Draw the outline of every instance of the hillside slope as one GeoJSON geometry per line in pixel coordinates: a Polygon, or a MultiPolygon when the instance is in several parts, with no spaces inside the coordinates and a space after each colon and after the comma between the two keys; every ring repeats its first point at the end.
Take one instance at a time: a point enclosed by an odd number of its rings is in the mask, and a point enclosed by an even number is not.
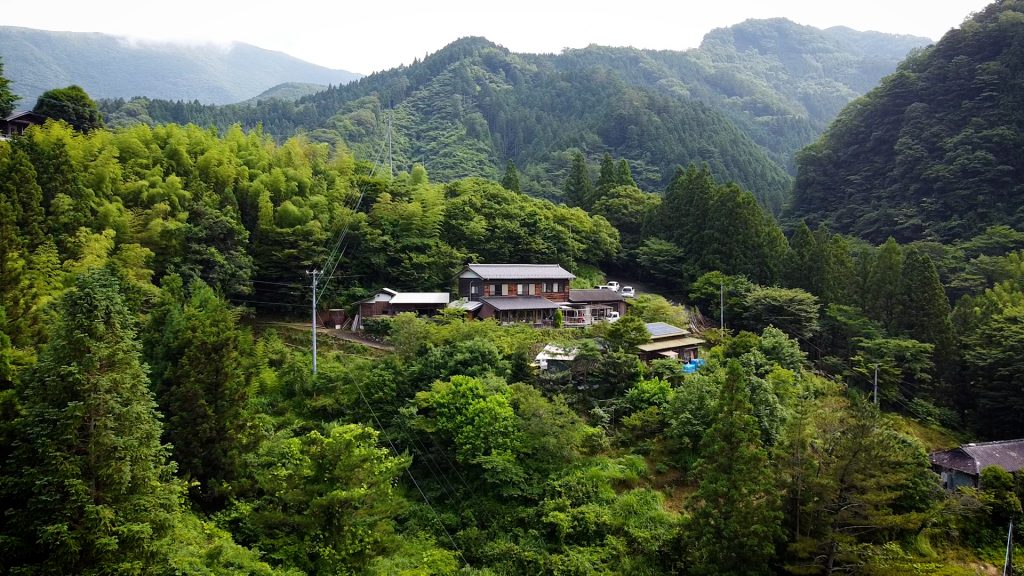
{"type": "Polygon", "coordinates": [[[880,242],[892,233],[898,240],[933,239],[948,241],[969,238],[993,224],[1024,225],[1024,86],[1024,1],[1007,0],[995,3],[942,38],[936,45],[907,59],[896,72],[883,80],[880,86],[847,107],[820,140],[800,153],[791,215],[880,242]]]}
{"type": "Polygon", "coordinates": [[[556,55],[515,54],[482,38],[464,38],[412,65],[370,75],[360,81],[303,98],[292,104],[271,102],[251,108],[195,106],[172,102],[118,103],[104,107],[112,124],[141,118],[163,121],[255,125],[280,138],[304,129],[311,138],[333,143],[340,136],[365,158],[377,153],[387,108],[393,109],[397,165],[407,170],[414,162],[424,163],[432,177],[447,180],[467,176],[497,177],[511,159],[522,171],[525,191],[557,199],[571,152],[578,148],[593,162],[606,152],[629,161],[639,183],[647,189],[662,190],[680,164],[707,163],[718,179],[735,181],[754,192],[763,203],[777,213],[786,201],[791,183],[787,170],[794,152],[814,139],[839,108],[897,65],[892,53],[929,42],[923,38],[890,37],[892,46],[876,57],[864,46],[883,41],[873,32],[859,44],[844,37],[856,32],[823,31],[779,19],[748,22],[709,34],[701,48],[682,53],[593,46],[556,55]]]}
{"type": "Polygon", "coordinates": [[[357,79],[360,75],[342,70],[334,70],[315,65],[284,54],[241,43],[225,46],[160,43],[137,43],[113,36],[95,33],[54,32],[24,28],[0,26],[0,53],[5,65],[5,75],[13,81],[13,89],[21,98],[20,107],[32,107],[37,96],[47,90],[72,84],[80,85],[95,98],[127,98],[138,96],[221,104],[238,102],[284,82],[296,82],[322,84],[341,84],[357,79]]]}

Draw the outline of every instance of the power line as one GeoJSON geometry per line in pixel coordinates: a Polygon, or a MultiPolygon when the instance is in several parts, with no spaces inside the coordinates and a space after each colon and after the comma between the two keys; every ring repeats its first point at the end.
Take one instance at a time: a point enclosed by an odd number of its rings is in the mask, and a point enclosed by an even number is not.
{"type": "MultiPolygon", "coordinates": [[[[450,542],[462,559],[463,563],[468,567],[470,566],[461,549],[456,543],[444,524],[439,515],[419,485],[408,466],[406,472],[415,487],[434,516],[438,524],[444,532],[450,542]]],[[[380,429],[391,448],[397,456],[399,454],[387,431],[381,424],[372,407],[366,398],[358,381],[354,381],[360,396],[370,412],[373,419],[376,423],[378,429],[380,429]]]]}

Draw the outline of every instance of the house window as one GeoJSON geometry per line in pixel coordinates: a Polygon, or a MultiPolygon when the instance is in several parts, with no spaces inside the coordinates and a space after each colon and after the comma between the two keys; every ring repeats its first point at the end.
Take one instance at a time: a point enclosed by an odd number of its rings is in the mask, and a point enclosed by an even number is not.
{"type": "Polygon", "coordinates": [[[502,290],[503,285],[497,283],[492,285],[491,295],[494,296],[500,296],[504,295],[503,291],[502,290]]]}
{"type": "Polygon", "coordinates": [[[529,294],[531,295],[535,295],[536,293],[536,284],[531,283],[531,284],[527,285],[529,286],[529,294]]]}
{"type": "Polygon", "coordinates": [[[517,295],[525,295],[527,292],[526,284],[521,283],[517,285],[517,295]]]}
{"type": "Polygon", "coordinates": [[[555,281],[556,282],[545,282],[543,288],[543,292],[559,292],[559,282],[555,281]]]}

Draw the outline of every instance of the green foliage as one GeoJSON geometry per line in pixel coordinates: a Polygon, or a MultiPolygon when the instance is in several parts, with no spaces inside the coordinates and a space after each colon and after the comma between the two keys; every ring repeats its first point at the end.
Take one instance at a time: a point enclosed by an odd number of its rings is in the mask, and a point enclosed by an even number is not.
{"type": "Polygon", "coordinates": [[[306,573],[334,573],[355,572],[366,568],[374,558],[396,545],[394,518],[403,508],[403,503],[394,486],[395,480],[409,464],[408,458],[392,456],[388,450],[377,447],[377,433],[362,426],[334,424],[299,436],[282,433],[262,444],[257,452],[247,455],[247,468],[252,477],[254,494],[251,500],[238,503],[222,515],[241,541],[259,548],[273,564],[294,567],[306,573]]]}
{"type": "MultiPolygon", "coordinates": [[[[1019,392],[1024,368],[1021,364],[1024,359],[1024,305],[1011,305],[978,322],[977,328],[965,334],[963,357],[967,374],[967,387],[975,409],[974,422],[984,435],[994,438],[1014,437],[1024,431],[1024,422],[1021,418],[1020,405],[1022,398],[1019,392]]],[[[993,292],[988,298],[996,297],[993,292]]]]}
{"type": "Polygon", "coordinates": [[[177,575],[200,576],[301,576],[302,572],[292,569],[276,569],[260,559],[260,554],[235,543],[228,532],[189,513],[183,512],[174,516],[173,527],[158,544],[166,558],[166,565],[164,573],[177,575]]]}
{"type": "Polygon", "coordinates": [[[637,346],[649,342],[651,337],[646,327],[646,322],[639,316],[630,314],[623,317],[616,322],[610,324],[604,334],[610,346],[616,349],[621,350],[631,351],[637,346]]]}
{"type": "Polygon", "coordinates": [[[637,316],[646,323],[663,322],[685,329],[689,326],[690,322],[689,314],[684,307],[673,304],[662,296],[655,294],[642,294],[628,301],[629,314],[637,316]]]}
{"type": "Polygon", "coordinates": [[[520,184],[518,172],[512,160],[509,160],[506,165],[505,173],[501,181],[501,185],[506,189],[515,192],[520,192],[520,184]]]}
{"type": "Polygon", "coordinates": [[[586,160],[581,152],[577,151],[572,154],[570,166],[563,190],[565,198],[570,205],[582,207],[586,209],[590,208],[594,199],[594,192],[586,160]]]}
{"type": "Polygon", "coordinates": [[[803,341],[808,340],[818,332],[819,328],[818,320],[820,307],[815,296],[799,289],[795,289],[755,286],[747,292],[745,298],[743,319],[739,326],[752,330],[759,331],[769,326],[775,326],[787,334],[803,341]]]}
{"type": "Polygon", "coordinates": [[[915,442],[899,434],[879,412],[862,400],[828,397],[806,405],[799,416],[793,420],[790,432],[790,454],[786,458],[791,506],[787,513],[791,534],[786,569],[793,574],[817,574],[851,570],[862,566],[888,542],[896,542],[918,532],[929,519],[937,494],[937,477],[928,470],[926,454],[915,442]]]}
{"type": "MultiPolygon", "coordinates": [[[[663,256],[647,263],[657,265],[650,271],[660,277],[682,280],[685,286],[705,273],[717,270],[732,275],[745,275],[757,282],[772,283],[780,276],[788,248],[785,239],[772,216],[756,203],[752,195],[735,184],[718,185],[708,168],[691,166],[686,171],[678,170],[648,228],[648,233],[676,247],[679,253],[672,260],[663,256]]],[[[661,253],[670,254],[662,247],[661,253]]],[[[645,257],[641,249],[639,256],[645,257]]]]}
{"type": "Polygon", "coordinates": [[[96,104],[82,88],[76,85],[72,85],[65,88],[47,90],[38,99],[32,111],[47,117],[65,122],[78,131],[87,132],[103,127],[102,116],[96,104]]]}
{"type": "Polygon", "coordinates": [[[118,121],[194,122],[227,126],[237,122],[251,129],[259,123],[274,136],[285,139],[301,128],[325,142],[345,138],[362,157],[372,157],[385,124],[385,108],[394,108],[395,158],[400,168],[408,171],[414,161],[426,161],[426,168],[441,181],[477,175],[498,178],[510,159],[520,168],[523,189],[541,197],[559,198],[572,149],[596,160],[606,152],[621,159],[614,169],[617,182],[629,186],[631,179],[647,190],[667,185],[676,166],[706,161],[718,178],[740,182],[774,212],[780,211],[789,183],[787,172],[794,151],[812,139],[843,104],[865,90],[918,40],[891,39],[903,49],[880,56],[832,34],[778,20],[762,23],[768,37],[776,27],[781,34],[814,38],[816,49],[827,49],[830,59],[815,70],[783,64],[793,61],[819,61],[816,52],[806,53],[796,44],[773,44],[763,38],[757,41],[763,52],[756,59],[724,37],[694,52],[672,52],[592,47],[552,56],[515,55],[481,38],[463,38],[411,66],[375,74],[359,83],[335,86],[292,103],[270,100],[252,105],[213,107],[191,102],[148,100],[110,102],[107,113],[118,121]],[[831,80],[823,84],[821,75],[825,70],[831,80]]]}
{"type": "Polygon", "coordinates": [[[109,272],[100,270],[80,276],[74,287],[59,301],[59,315],[38,365],[25,378],[20,393],[24,414],[16,423],[16,448],[4,468],[3,500],[7,506],[3,542],[5,570],[53,573],[105,574],[114,573],[139,574],[151,572],[159,560],[155,544],[170,528],[179,490],[170,481],[172,468],[160,440],[160,425],[136,339],[135,322],[119,291],[120,287],[109,272]]]}
{"type": "Polygon", "coordinates": [[[730,276],[717,271],[706,273],[696,280],[691,286],[689,297],[693,303],[713,316],[708,319],[713,322],[722,317],[722,304],[724,296],[724,317],[726,326],[730,326],[746,312],[746,307],[747,296],[754,286],[745,276],[730,276]]]}
{"type": "Polygon", "coordinates": [[[153,370],[151,376],[161,409],[166,419],[165,438],[173,446],[172,453],[180,475],[193,482],[192,495],[197,502],[208,508],[222,502],[229,483],[237,477],[239,456],[245,447],[240,436],[246,428],[245,412],[248,392],[243,363],[251,345],[248,335],[238,327],[238,313],[201,282],[194,283],[187,299],[183,295],[180,279],[171,275],[165,281],[162,305],[151,315],[147,349],[153,370]]]}
{"type": "Polygon", "coordinates": [[[0,59],[0,118],[4,118],[8,116],[13,112],[15,103],[20,99],[10,88],[11,81],[4,76],[4,72],[2,59],[0,59]]]}
{"type": "Polygon", "coordinates": [[[730,361],[717,405],[718,413],[701,443],[701,461],[697,464],[698,489],[695,495],[696,503],[691,522],[701,528],[693,534],[687,550],[691,570],[695,573],[718,574],[769,574],[772,560],[775,554],[775,543],[782,535],[781,526],[782,514],[766,452],[761,443],[742,369],[738,363],[730,361]]]}
{"type": "Polygon", "coordinates": [[[997,2],[980,11],[932,46],[909,57],[875,89],[847,106],[820,140],[804,149],[797,157],[798,170],[791,213],[815,222],[827,222],[831,228],[879,242],[891,234],[901,241],[921,239],[964,240],[993,225],[1020,227],[1020,180],[1012,176],[1021,170],[1021,159],[1012,153],[1021,144],[1019,93],[1021,62],[1016,55],[1022,9],[1018,2],[997,2]]]}

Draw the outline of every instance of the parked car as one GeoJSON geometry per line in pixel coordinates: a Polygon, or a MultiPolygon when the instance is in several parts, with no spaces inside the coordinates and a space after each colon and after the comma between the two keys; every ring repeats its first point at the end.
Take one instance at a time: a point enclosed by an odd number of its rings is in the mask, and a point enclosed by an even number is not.
{"type": "Polygon", "coordinates": [[[605,284],[612,290],[618,292],[620,288],[620,286],[619,282],[615,281],[610,281],[605,284]]]}
{"type": "Polygon", "coordinates": [[[621,315],[616,311],[610,311],[604,319],[606,322],[613,323],[619,320],[621,315]]]}
{"type": "Polygon", "coordinates": [[[623,297],[628,297],[630,298],[635,297],[635,289],[631,286],[623,286],[620,292],[623,297]]]}

